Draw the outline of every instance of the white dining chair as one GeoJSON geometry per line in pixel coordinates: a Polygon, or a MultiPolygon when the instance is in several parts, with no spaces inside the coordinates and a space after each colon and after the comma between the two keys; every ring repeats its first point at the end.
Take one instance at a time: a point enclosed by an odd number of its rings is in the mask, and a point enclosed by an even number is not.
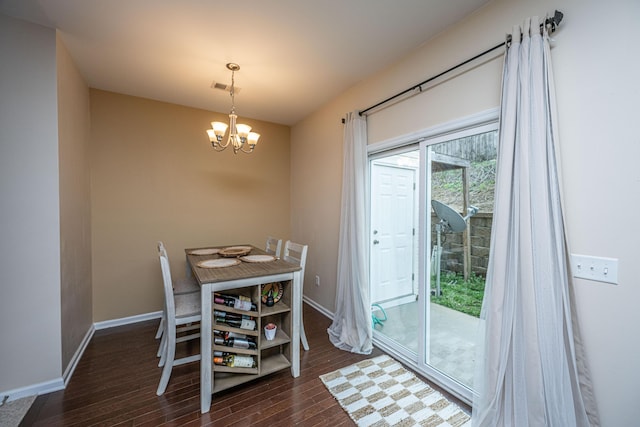
{"type": "Polygon", "coordinates": [[[265,250],[266,253],[275,256],[276,258],[280,258],[282,243],[282,239],[278,239],[274,237],[270,236],[268,236],[266,241],[265,250]]]}
{"type": "Polygon", "coordinates": [[[303,289],[305,269],[308,246],[292,242],[288,240],[285,244],[284,249],[283,260],[300,266],[301,270],[300,274],[301,276],[300,297],[301,295],[300,306],[301,309],[300,314],[300,336],[304,350],[308,351],[309,347],[304,327],[302,316],[302,309],[303,305],[302,300],[303,289]]]}
{"type": "Polygon", "coordinates": [[[195,325],[201,321],[201,302],[199,293],[174,294],[168,257],[161,254],[159,258],[162,271],[165,300],[165,311],[166,315],[163,334],[160,347],[161,357],[159,366],[163,367],[160,381],[157,390],[157,396],[162,395],[165,391],[169,381],[173,367],[200,360],[200,353],[176,359],[175,355],[177,343],[185,342],[191,340],[200,338],[200,333],[190,333],[195,329],[200,327],[195,325]],[[178,336],[182,325],[187,327],[186,335],[178,336]]]}
{"type": "MultiPolygon", "coordinates": [[[[173,284],[173,290],[174,294],[198,293],[200,292],[200,288],[195,278],[191,277],[185,277],[174,281],[173,284]]],[[[161,338],[164,328],[165,314],[163,309],[161,320],[157,331],[155,337],[157,339],[161,338]]],[[[159,256],[164,255],[168,260],[168,256],[164,245],[162,241],[158,241],[157,247],[159,256]]],[[[158,357],[160,357],[160,350],[158,350],[158,357]]]]}
{"type": "MultiPolygon", "coordinates": [[[[173,286],[174,294],[190,293],[195,292],[200,292],[200,288],[195,278],[191,277],[186,277],[173,281],[173,286]]],[[[162,241],[158,241],[158,255],[164,255],[168,259],[167,251],[162,241]]]]}

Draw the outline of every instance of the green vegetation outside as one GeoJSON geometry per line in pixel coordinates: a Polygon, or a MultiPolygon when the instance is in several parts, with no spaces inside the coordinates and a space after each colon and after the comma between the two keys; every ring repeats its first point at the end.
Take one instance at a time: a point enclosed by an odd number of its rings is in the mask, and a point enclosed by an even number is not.
{"type": "MultiPolygon", "coordinates": [[[[479,318],[483,299],[485,284],[485,277],[472,274],[466,282],[463,276],[449,272],[442,272],[440,280],[440,284],[441,296],[431,295],[431,302],[444,306],[475,317],[479,318]]],[[[432,290],[435,290],[435,277],[432,277],[432,290]]]]}

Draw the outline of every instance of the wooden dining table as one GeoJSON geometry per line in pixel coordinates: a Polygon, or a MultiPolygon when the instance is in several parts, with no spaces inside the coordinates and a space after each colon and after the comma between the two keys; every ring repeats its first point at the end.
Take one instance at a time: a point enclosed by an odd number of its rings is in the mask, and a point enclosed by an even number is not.
{"type": "Polygon", "coordinates": [[[226,246],[211,246],[204,248],[191,248],[185,249],[188,275],[193,275],[201,287],[201,359],[200,363],[201,379],[200,385],[201,403],[201,412],[206,414],[210,409],[215,385],[212,364],[213,294],[240,288],[276,282],[291,281],[292,287],[291,313],[292,317],[291,344],[291,374],[294,378],[300,375],[300,352],[301,294],[301,267],[278,258],[269,262],[241,262],[233,266],[221,268],[203,268],[197,265],[202,261],[220,259],[219,254],[195,255],[193,251],[197,253],[203,249],[216,249],[227,248],[231,246],[246,246],[251,247],[250,255],[265,255],[266,251],[251,245],[228,245],[226,246]]]}

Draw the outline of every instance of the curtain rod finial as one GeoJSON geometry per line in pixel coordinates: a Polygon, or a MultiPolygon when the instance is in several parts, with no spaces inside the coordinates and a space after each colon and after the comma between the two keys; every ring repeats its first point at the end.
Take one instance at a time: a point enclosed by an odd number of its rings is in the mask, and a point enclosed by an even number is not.
{"type": "Polygon", "coordinates": [[[554,32],[556,28],[560,23],[563,19],[564,15],[561,11],[557,10],[555,10],[553,17],[547,18],[545,21],[545,25],[551,27],[551,32],[554,32]]]}

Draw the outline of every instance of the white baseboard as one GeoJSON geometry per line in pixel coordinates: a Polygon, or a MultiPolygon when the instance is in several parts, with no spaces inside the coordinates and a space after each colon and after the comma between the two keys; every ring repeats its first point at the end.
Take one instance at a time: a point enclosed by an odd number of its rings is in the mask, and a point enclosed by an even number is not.
{"type": "Polygon", "coordinates": [[[334,317],[334,313],[326,309],[326,308],[319,304],[315,301],[305,296],[303,296],[303,302],[307,303],[309,305],[317,311],[324,315],[332,321],[334,317]]]}
{"type": "Polygon", "coordinates": [[[0,401],[4,396],[8,396],[7,401],[13,401],[24,397],[45,394],[61,390],[65,388],[65,384],[62,377],[51,380],[11,390],[0,392],[0,401]]]}
{"type": "Polygon", "coordinates": [[[64,387],[67,385],[73,373],[85,350],[94,334],[95,330],[95,326],[92,324],[80,344],[62,376],[64,387]]]}
{"type": "Polygon", "coordinates": [[[94,323],[95,330],[107,329],[108,328],[126,325],[140,322],[155,319],[159,319],[162,315],[162,311],[156,311],[158,312],[153,312],[122,318],[104,321],[94,323]]]}

